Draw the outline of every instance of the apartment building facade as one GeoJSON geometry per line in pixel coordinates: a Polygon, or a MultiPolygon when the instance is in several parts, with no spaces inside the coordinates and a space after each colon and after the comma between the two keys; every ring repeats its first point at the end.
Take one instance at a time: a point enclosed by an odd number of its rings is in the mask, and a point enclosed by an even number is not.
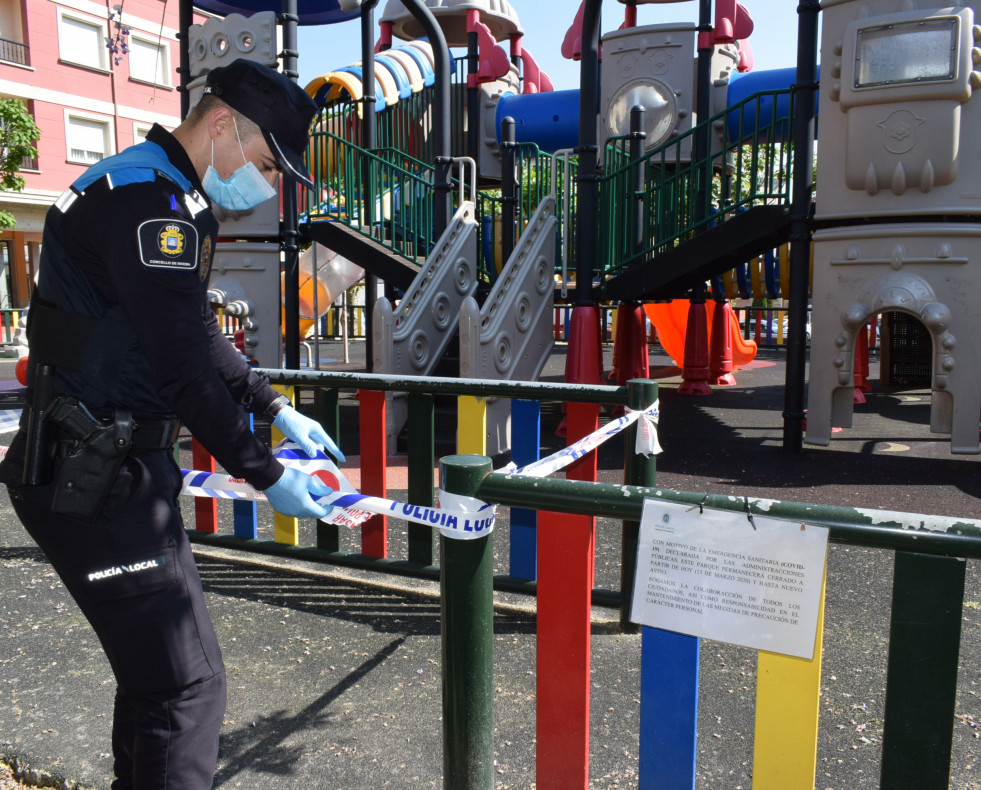
{"type": "MultiPolygon", "coordinates": [[[[25,189],[19,193],[0,191],[0,206],[16,216],[16,228],[0,233],[0,309],[24,307],[28,304],[36,270],[44,217],[49,206],[88,166],[141,140],[154,122],[172,130],[180,121],[178,15],[179,0],[0,0],[0,97],[22,100],[41,131],[37,159],[24,165],[25,189]]],[[[202,23],[206,17],[195,12],[194,23],[202,23]]]]}

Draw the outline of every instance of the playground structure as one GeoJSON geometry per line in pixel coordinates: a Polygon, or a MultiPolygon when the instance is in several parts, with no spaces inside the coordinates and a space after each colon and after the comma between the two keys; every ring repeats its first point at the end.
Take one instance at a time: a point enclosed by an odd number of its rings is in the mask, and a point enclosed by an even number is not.
{"type": "Polygon", "coordinates": [[[950,434],[953,453],[978,453],[978,421],[981,410],[981,372],[973,351],[981,340],[981,326],[975,305],[978,195],[972,186],[981,175],[977,158],[963,152],[960,141],[977,124],[981,109],[971,95],[981,84],[976,45],[981,36],[973,4],[949,8],[925,2],[909,8],[888,2],[853,3],[829,0],[824,4],[823,62],[830,65],[830,78],[821,83],[822,114],[816,219],[831,226],[815,232],[814,323],[819,329],[812,348],[807,442],[828,445],[832,426],[851,427],[855,371],[859,363],[866,318],[886,310],[912,314],[928,330],[933,345],[931,431],[950,434]]]}
{"type": "MultiPolygon", "coordinates": [[[[501,276],[513,283],[527,279],[516,267],[534,265],[529,257],[509,262],[528,220],[546,203],[554,213],[554,264],[555,289],[497,291],[494,312],[546,313],[553,304],[574,304],[567,381],[601,382],[595,303],[618,302],[616,381],[646,374],[645,317],[662,314],[642,305],[690,298],[683,353],[672,352],[684,374],[683,392],[708,393],[711,385],[731,383],[747,350],[737,326],[726,320],[710,333],[705,299],[728,311],[731,298],[782,298],[789,301],[787,447],[799,450],[804,421],[804,321],[812,274],[816,283],[809,443],[827,444],[832,427],[850,426],[852,405],[866,388],[861,327],[884,311],[909,312],[927,327],[934,344],[934,431],[951,433],[953,452],[978,452],[973,422],[981,408],[981,379],[970,360],[954,359],[953,345],[974,342],[969,309],[951,303],[967,290],[963,277],[914,274],[913,259],[874,285],[855,287],[860,265],[828,265],[830,249],[852,260],[863,245],[845,227],[857,217],[970,216],[974,205],[954,190],[974,171],[950,151],[971,118],[973,9],[967,7],[942,17],[932,12],[828,2],[824,57],[832,66],[832,81],[824,81],[825,106],[838,108],[822,126],[827,154],[816,162],[826,188],[815,215],[823,223],[812,243],[810,174],[816,101],[799,88],[797,69],[752,72],[751,15],[737,2],[700,3],[698,26],[689,21],[639,25],[640,8],[627,5],[622,29],[603,35],[583,32],[587,2],[567,34],[562,54],[591,61],[590,35],[606,62],[577,90],[555,90],[525,45],[517,13],[509,3],[440,2],[427,4],[429,30],[399,1],[386,3],[376,36],[371,3],[362,16],[363,61],[328,70],[305,87],[323,109],[309,151],[317,188],[300,196],[301,235],[363,265],[367,274],[369,359],[376,372],[431,374],[440,362],[456,372],[460,301],[440,299],[429,320],[403,304],[395,321],[383,322],[381,312],[411,293],[411,304],[430,303],[431,294],[461,293],[481,306],[501,276]],[[880,70],[890,68],[888,30],[899,24],[904,43],[927,17],[926,40],[949,40],[959,54],[929,63],[936,73],[909,78],[844,76],[837,62],[845,48],[880,70]],[[473,202],[475,288],[453,285],[454,267],[426,265],[453,213],[465,199],[473,202]],[[451,161],[473,161],[471,175],[450,176],[451,161]],[[584,91],[596,91],[598,113],[586,119],[584,91]],[[894,139],[879,152],[869,141],[888,127],[894,139]],[[576,221],[583,208],[604,218],[598,225],[576,221]],[[878,27],[864,22],[871,8],[884,19],[878,27]],[[924,144],[924,123],[942,130],[924,144]],[[413,353],[387,353],[402,344],[413,353]],[[939,282],[955,283],[948,295],[939,282]]],[[[275,62],[274,53],[251,43],[270,41],[268,20],[227,31],[235,15],[210,23],[230,42],[249,41],[252,51],[220,50],[223,57],[248,55],[275,62]]],[[[540,357],[522,360],[524,370],[539,370],[550,343],[527,344],[511,325],[484,342],[540,357]]],[[[279,365],[276,328],[253,318],[249,326],[268,326],[264,341],[251,330],[249,354],[265,367],[279,365]]],[[[882,225],[873,260],[907,260],[909,243],[887,244],[891,226],[882,225]]],[[[215,31],[206,26],[190,50],[212,60],[191,65],[195,80],[213,60],[215,31]]],[[[241,230],[241,218],[229,217],[229,237],[266,236],[276,208],[270,207],[263,231],[241,230]]],[[[936,258],[963,261],[955,237],[938,240],[936,258]]],[[[467,363],[468,376],[510,376],[515,370],[467,363]]],[[[507,417],[489,430],[507,447],[507,417]]],[[[653,325],[676,346],[676,325],[653,325]]],[[[679,3],[650,3],[661,17],[679,3]]],[[[245,224],[263,226],[261,208],[245,224]]]]}
{"type": "MultiPolygon", "coordinates": [[[[544,203],[555,204],[555,288],[547,288],[548,300],[570,301],[580,279],[591,282],[590,298],[608,298],[619,290],[633,290],[629,303],[637,304],[635,286],[614,281],[653,252],[642,238],[639,248],[628,238],[643,224],[624,212],[635,171],[646,184],[645,202],[659,224],[650,234],[665,239],[664,249],[693,231],[682,226],[694,220],[692,183],[701,176],[692,163],[699,135],[695,133],[695,25],[686,23],[636,27],[636,12],[629,26],[604,41],[610,58],[624,64],[606,72],[625,76],[604,81],[601,119],[604,213],[615,219],[602,240],[594,272],[580,276],[574,265],[578,173],[573,150],[578,141],[580,91],[554,91],[522,43],[517,15],[506,3],[480,14],[473,3],[439,3],[431,8],[448,45],[469,46],[467,59],[450,54],[451,73],[449,127],[450,154],[471,157],[477,165],[478,285],[475,296],[478,306],[509,266],[515,238],[544,203]],[[669,97],[671,112],[652,112],[630,133],[630,105],[669,97]],[[628,152],[630,139],[644,140],[633,163],[628,152]],[[510,60],[495,38],[510,39],[510,60]],[[654,193],[674,195],[654,205],[654,193]],[[687,49],[692,57],[674,57],[687,49]]],[[[398,2],[385,6],[372,66],[356,63],[320,75],[306,89],[325,108],[311,144],[311,169],[321,181],[302,206],[306,234],[351,257],[356,247],[367,268],[387,283],[386,301],[393,302],[406,290],[435,242],[433,153],[435,98],[429,82],[432,44],[415,40],[392,46],[392,35],[417,36],[419,26],[398,2]],[[377,140],[369,152],[361,146],[368,134],[377,140]],[[375,90],[374,113],[365,113],[375,90]],[[361,79],[369,68],[375,80],[361,79]]],[[[737,42],[753,28],[744,8],[734,5],[717,13],[721,33],[712,45],[709,111],[720,110],[709,125],[713,158],[742,160],[741,146],[754,136],[774,142],[788,139],[788,103],[774,100],[772,94],[790,95],[787,87],[771,92],[751,109],[726,110],[726,91],[731,73],[752,65],[748,47],[737,42]]],[[[766,239],[753,255],[743,252],[717,273],[720,304],[724,280],[731,293],[778,297],[781,279],[775,272],[780,238],[766,239]],[[751,266],[746,261],[757,254],[767,263],[751,266]]],[[[643,311],[618,310],[618,364],[613,372],[619,381],[646,374],[646,331],[643,311]]],[[[568,380],[601,381],[603,376],[593,333],[576,334],[568,380]]],[[[733,366],[729,350],[734,342],[750,354],[735,325],[728,334],[720,331],[713,357],[714,383],[731,383],[733,366]]],[[[495,312],[545,313],[551,304],[525,289],[513,289],[508,302],[495,302],[495,312]]],[[[769,156],[763,176],[786,199],[790,146],[769,156]]],[[[372,350],[376,373],[427,373],[406,355],[382,359],[372,350]]],[[[769,199],[754,184],[755,195],[740,194],[727,202],[734,212],[769,199]]],[[[500,349],[529,348],[512,327],[492,341],[500,349]]],[[[686,297],[690,284],[684,281],[645,296],[665,299],[686,297]]],[[[467,375],[493,377],[512,374],[500,366],[479,368],[467,365],[467,375]]],[[[539,359],[525,359],[524,368],[540,369],[551,344],[532,345],[539,359]]],[[[369,332],[370,343],[392,344],[382,329],[369,332]]],[[[450,336],[458,329],[455,315],[440,329],[450,336]]],[[[507,437],[507,425],[490,427],[491,435],[507,437]]],[[[436,338],[426,337],[426,348],[448,346],[436,338]]],[[[717,225],[725,216],[716,211],[707,221],[717,225]]],[[[428,352],[422,356],[431,367],[439,361],[428,352]]],[[[508,272],[506,279],[515,281],[524,275],[508,272]]],[[[402,308],[399,323],[410,320],[402,308]]]]}

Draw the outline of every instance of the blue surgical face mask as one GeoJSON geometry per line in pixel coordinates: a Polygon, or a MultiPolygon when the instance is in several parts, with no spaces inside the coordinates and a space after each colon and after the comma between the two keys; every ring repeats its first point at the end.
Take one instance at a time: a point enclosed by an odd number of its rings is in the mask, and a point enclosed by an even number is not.
{"type": "MultiPolygon", "coordinates": [[[[278,194],[276,188],[270,185],[251,161],[246,161],[244,165],[235,170],[229,179],[222,179],[214,167],[214,142],[212,139],[212,163],[207,169],[202,182],[202,186],[210,199],[225,209],[233,211],[242,211],[254,208],[278,194]]],[[[246,159],[237,128],[237,124],[232,118],[243,159],[246,159]]]]}

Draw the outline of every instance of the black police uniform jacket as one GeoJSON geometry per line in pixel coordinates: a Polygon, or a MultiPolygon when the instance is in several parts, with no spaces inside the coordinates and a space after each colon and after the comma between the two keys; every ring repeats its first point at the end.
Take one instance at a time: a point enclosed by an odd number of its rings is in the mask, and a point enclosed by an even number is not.
{"type": "MultiPolygon", "coordinates": [[[[96,414],[116,407],[130,410],[137,419],[177,417],[231,475],[242,478],[260,490],[274,484],[283,471],[268,447],[256,439],[242,410],[261,414],[277,395],[266,381],[255,374],[223,334],[206,297],[218,226],[189,157],[176,139],[160,126],[152,127],[144,149],[163,156],[160,168],[125,168],[114,173],[114,156],[93,167],[109,173],[66,196],[75,200],[55,203],[46,216],[37,286],[27,320],[32,372],[36,363],[53,363],[57,371],[55,393],[75,396],[96,414]],[[39,343],[44,353],[61,359],[35,358],[34,336],[59,337],[57,354],[51,342],[39,343]],[[54,307],[61,321],[49,321],[54,307]]],[[[0,471],[0,481],[19,482],[25,442],[22,430],[15,438],[0,471]]],[[[28,380],[27,402],[31,402],[33,381],[28,380]]]]}

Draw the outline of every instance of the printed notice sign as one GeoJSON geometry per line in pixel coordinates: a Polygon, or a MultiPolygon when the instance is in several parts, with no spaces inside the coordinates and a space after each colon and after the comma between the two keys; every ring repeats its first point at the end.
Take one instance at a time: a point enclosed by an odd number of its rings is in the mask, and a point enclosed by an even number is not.
{"type": "Polygon", "coordinates": [[[637,569],[631,618],[636,623],[686,634],[809,659],[813,657],[828,539],[828,528],[753,515],[751,523],[746,514],[669,503],[646,499],[640,529],[637,569]]]}

